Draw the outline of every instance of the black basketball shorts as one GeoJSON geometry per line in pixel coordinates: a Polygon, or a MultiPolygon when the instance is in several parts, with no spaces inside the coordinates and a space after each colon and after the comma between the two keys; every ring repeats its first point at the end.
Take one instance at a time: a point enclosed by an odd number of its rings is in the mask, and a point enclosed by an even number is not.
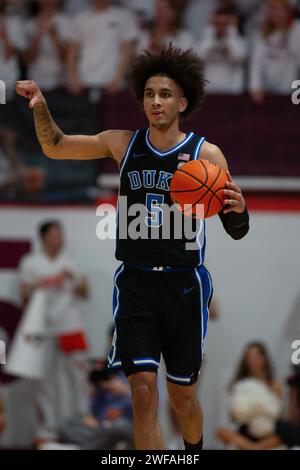
{"type": "Polygon", "coordinates": [[[209,272],[203,265],[197,268],[185,271],[171,272],[149,271],[123,264],[116,271],[114,280],[113,310],[115,329],[111,348],[108,358],[109,368],[121,368],[127,376],[143,371],[157,371],[162,353],[165,362],[167,373],[167,380],[176,384],[191,385],[197,381],[201,365],[209,313],[209,307],[213,291],[211,278],[209,272]]]}

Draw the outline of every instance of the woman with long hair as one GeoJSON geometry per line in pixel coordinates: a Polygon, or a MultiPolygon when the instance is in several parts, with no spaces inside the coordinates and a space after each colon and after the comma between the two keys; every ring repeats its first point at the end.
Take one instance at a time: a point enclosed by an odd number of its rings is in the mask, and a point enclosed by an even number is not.
{"type": "MultiPolygon", "coordinates": [[[[240,384],[244,383],[248,380],[247,386],[252,388],[253,393],[258,393],[261,389],[253,390],[253,384],[264,385],[263,394],[266,390],[267,395],[267,399],[275,400],[275,402],[280,403],[282,398],[283,392],[282,385],[274,378],[274,372],[270,356],[266,347],[262,342],[251,342],[245,347],[238,365],[229,386],[229,393],[233,394],[235,387],[240,384]]],[[[239,449],[248,450],[270,449],[276,447],[282,443],[279,437],[271,433],[262,438],[252,435],[248,425],[243,424],[239,426],[237,431],[233,431],[225,426],[217,430],[217,437],[225,444],[239,449]]],[[[243,410],[245,412],[246,404],[244,399],[243,410]]],[[[252,397],[248,395],[248,401],[252,399],[252,397]]],[[[265,400],[264,396],[261,400],[265,400]]],[[[257,395],[255,399],[257,402],[257,395]]]]}
{"type": "Polygon", "coordinates": [[[270,356],[266,347],[262,342],[250,342],[245,348],[236,371],[230,385],[230,389],[237,382],[246,378],[254,378],[263,382],[269,387],[280,397],[282,393],[282,388],[279,382],[274,379],[274,372],[270,356]]]}

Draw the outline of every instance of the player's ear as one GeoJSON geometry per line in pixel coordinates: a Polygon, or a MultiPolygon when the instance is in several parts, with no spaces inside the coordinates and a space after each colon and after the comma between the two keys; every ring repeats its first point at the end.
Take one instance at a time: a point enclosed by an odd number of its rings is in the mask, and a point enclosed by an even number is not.
{"type": "Polygon", "coordinates": [[[184,97],[182,97],[180,101],[179,108],[179,112],[181,113],[185,111],[188,106],[188,102],[186,98],[184,97]]]}

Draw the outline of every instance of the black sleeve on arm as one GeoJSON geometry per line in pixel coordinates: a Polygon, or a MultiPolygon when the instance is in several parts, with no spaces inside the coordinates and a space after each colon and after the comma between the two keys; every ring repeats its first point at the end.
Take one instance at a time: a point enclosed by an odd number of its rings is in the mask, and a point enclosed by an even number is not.
{"type": "Polygon", "coordinates": [[[243,213],[230,212],[225,214],[222,211],[218,213],[222,223],[225,230],[233,239],[237,240],[241,239],[248,233],[249,229],[249,215],[246,207],[243,213]]]}

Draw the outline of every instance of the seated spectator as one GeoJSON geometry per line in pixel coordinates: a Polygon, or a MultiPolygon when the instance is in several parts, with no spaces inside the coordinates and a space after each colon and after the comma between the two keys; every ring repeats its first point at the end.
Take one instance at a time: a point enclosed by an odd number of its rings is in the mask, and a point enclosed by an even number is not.
{"type": "Polygon", "coordinates": [[[252,99],[257,104],[263,104],[266,93],[281,94],[291,94],[291,83],[299,77],[300,63],[300,24],[294,19],[293,10],[288,0],[268,0],[265,22],[261,31],[257,34],[253,43],[249,77],[249,88],[252,99]]]}
{"type": "Polygon", "coordinates": [[[130,389],[125,376],[122,372],[108,370],[105,361],[95,361],[90,374],[90,382],[92,386],[91,407],[91,414],[79,420],[73,419],[66,421],[61,430],[61,435],[63,440],[77,445],[82,449],[111,449],[121,444],[132,449],[132,421],[131,398],[130,389]]]}
{"type": "Polygon", "coordinates": [[[238,11],[234,8],[230,7],[216,10],[211,18],[210,25],[205,28],[203,36],[196,49],[201,58],[203,59],[205,67],[205,77],[209,83],[207,88],[207,92],[212,93],[227,93],[238,94],[243,92],[245,80],[245,63],[247,56],[247,45],[245,40],[238,31],[238,11]]]}
{"type": "Polygon", "coordinates": [[[134,49],[134,43],[138,35],[135,19],[129,11],[111,5],[111,0],[92,0],[92,5],[90,9],[76,16],[72,25],[73,36],[71,45],[68,52],[68,89],[73,94],[80,94],[84,88],[98,89],[102,88],[111,93],[119,91],[123,87],[129,63],[132,57],[134,49]]]}
{"type": "Polygon", "coordinates": [[[193,47],[193,39],[190,33],[182,27],[182,12],[181,2],[177,0],[156,0],[155,7],[155,16],[153,24],[149,31],[142,31],[138,45],[138,52],[144,49],[151,51],[153,53],[159,53],[163,48],[168,46],[171,41],[175,47],[186,49],[193,47]]]}
{"type": "Polygon", "coordinates": [[[28,47],[24,55],[24,60],[27,67],[27,75],[28,79],[35,80],[43,91],[51,91],[64,85],[66,73],[65,68],[66,51],[70,33],[70,23],[67,16],[61,12],[61,2],[58,0],[37,0],[33,5],[33,17],[29,19],[26,27],[28,47]]]}
{"type": "Polygon", "coordinates": [[[98,421],[113,420],[122,417],[131,421],[132,417],[131,402],[130,390],[126,378],[123,373],[117,371],[113,372],[108,370],[105,363],[103,367],[96,370],[90,375],[90,381],[95,385],[95,390],[92,402],[92,411],[93,415],[98,421]]]}
{"type": "MultiPolygon", "coordinates": [[[[230,385],[231,403],[231,415],[237,416],[237,402],[233,403],[232,396],[235,388],[241,384],[245,385],[249,389],[243,398],[243,414],[246,422],[246,414],[255,415],[253,409],[246,410],[254,403],[257,410],[261,399],[261,405],[265,405],[265,400],[269,401],[268,406],[276,409],[274,414],[278,414],[280,410],[280,403],[282,399],[283,391],[281,384],[274,377],[274,373],[268,353],[265,346],[261,343],[254,342],[246,346],[234,377],[230,385]]],[[[239,424],[238,430],[234,431],[226,427],[217,429],[217,435],[222,442],[231,447],[244,450],[250,450],[269,449],[277,447],[281,444],[281,439],[274,433],[274,424],[276,419],[270,421],[270,427],[267,427],[265,421],[263,424],[269,432],[262,432],[262,429],[257,426],[262,426],[262,421],[265,417],[262,413],[256,423],[256,431],[261,433],[263,437],[258,438],[249,424],[239,424]]],[[[241,403],[241,394],[238,401],[241,403]]]]}

